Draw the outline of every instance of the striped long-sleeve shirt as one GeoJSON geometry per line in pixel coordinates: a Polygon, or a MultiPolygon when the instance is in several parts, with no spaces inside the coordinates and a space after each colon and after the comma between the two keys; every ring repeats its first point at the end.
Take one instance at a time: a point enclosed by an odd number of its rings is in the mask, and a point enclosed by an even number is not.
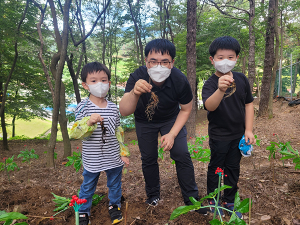
{"type": "Polygon", "coordinates": [[[103,136],[102,129],[100,123],[97,124],[97,129],[93,133],[88,140],[82,142],[82,160],[84,168],[88,171],[94,173],[103,171],[121,166],[125,163],[120,159],[120,147],[117,139],[115,135],[115,131],[118,126],[120,126],[120,121],[119,112],[117,107],[113,102],[107,101],[107,108],[100,108],[91,101],[89,99],[85,99],[77,105],[75,110],[76,120],[79,120],[85,117],[90,116],[94,113],[100,114],[104,119],[103,121],[106,128],[106,132],[103,136]],[[104,140],[105,143],[102,142],[102,135],[104,140]]]}

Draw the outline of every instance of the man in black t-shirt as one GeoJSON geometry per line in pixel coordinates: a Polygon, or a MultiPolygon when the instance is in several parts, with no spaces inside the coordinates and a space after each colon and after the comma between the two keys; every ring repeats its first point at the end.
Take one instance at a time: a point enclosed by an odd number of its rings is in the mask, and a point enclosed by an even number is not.
{"type": "MultiPolygon", "coordinates": [[[[155,207],[160,199],[160,190],[159,167],[157,162],[158,154],[158,133],[161,134],[160,144],[164,151],[170,151],[171,158],[175,161],[178,179],[184,200],[186,206],[191,204],[189,197],[193,197],[198,200],[198,189],[195,181],[194,168],[190,156],[187,145],[185,124],[191,112],[193,95],[188,81],[186,77],[181,71],[174,67],[175,47],[171,42],[165,39],[156,39],[149,42],[145,48],[145,58],[146,66],[139,67],[135,72],[130,75],[126,85],[125,93],[119,105],[121,115],[126,116],[134,113],[139,147],[141,154],[143,174],[145,179],[147,199],[146,203],[155,207]]],[[[199,212],[205,214],[207,210],[199,212]]]]}
{"type": "MultiPolygon", "coordinates": [[[[224,179],[224,184],[233,187],[225,190],[222,198],[224,207],[232,211],[234,208],[234,202],[240,170],[240,166],[241,154],[238,146],[241,138],[245,135],[246,144],[253,144],[255,140],[254,136],[252,132],[253,126],[254,114],[253,99],[248,80],[244,74],[230,71],[234,68],[237,59],[239,58],[240,46],[237,40],[228,36],[218,38],[213,41],[209,48],[211,63],[215,66],[216,71],[204,84],[202,92],[202,98],[205,108],[208,112],[207,116],[209,121],[208,131],[209,135],[209,143],[211,151],[211,158],[208,166],[207,179],[207,194],[211,193],[218,187],[219,175],[214,173],[218,167],[222,168],[227,176],[224,179]]],[[[216,205],[214,201],[210,199],[209,204],[212,206],[216,205]]],[[[241,218],[242,214],[236,211],[236,215],[241,218]]],[[[222,210],[216,213],[223,217],[222,210]]],[[[210,208],[214,213],[214,206],[210,208]]],[[[218,204],[221,205],[220,201],[218,204]]]]}

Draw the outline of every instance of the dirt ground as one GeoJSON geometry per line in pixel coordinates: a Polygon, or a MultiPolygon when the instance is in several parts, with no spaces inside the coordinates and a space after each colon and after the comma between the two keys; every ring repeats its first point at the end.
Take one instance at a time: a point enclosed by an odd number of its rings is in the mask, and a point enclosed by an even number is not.
{"type": "MultiPolygon", "coordinates": [[[[240,199],[250,198],[253,200],[253,207],[250,213],[243,215],[247,224],[262,224],[284,225],[300,224],[300,170],[295,171],[293,163],[286,160],[284,167],[279,154],[273,164],[269,162],[266,148],[270,141],[277,141],[273,133],[277,134],[282,142],[290,141],[294,149],[300,150],[300,105],[292,107],[288,106],[286,101],[274,100],[274,115],[273,119],[263,118],[255,118],[254,125],[254,132],[261,141],[261,147],[255,147],[253,156],[246,158],[242,158],[239,184],[240,199]]],[[[0,210],[11,211],[16,210],[27,216],[26,222],[31,225],[40,224],[54,224],[58,225],[75,224],[74,213],[72,208],[57,215],[53,221],[48,219],[55,213],[52,193],[60,196],[69,197],[77,193],[83,180],[82,169],[76,174],[74,167],[65,167],[64,163],[68,160],[62,159],[63,151],[63,142],[58,142],[56,146],[57,157],[55,169],[46,167],[46,159],[47,141],[9,141],[10,151],[4,151],[0,147],[0,158],[15,156],[15,160],[20,168],[19,171],[10,172],[11,181],[10,183],[4,170],[0,174],[0,210]],[[39,156],[39,160],[33,160],[30,168],[17,157],[22,149],[34,149],[39,156]]],[[[158,206],[149,208],[145,203],[146,197],[139,150],[137,145],[130,143],[131,140],[137,140],[135,131],[125,132],[126,142],[131,150],[130,165],[122,179],[122,191],[128,205],[127,211],[124,202],[122,209],[124,218],[126,214],[126,225],[170,225],[174,224],[179,225],[209,224],[212,215],[204,216],[192,211],[172,221],[168,221],[172,211],[183,204],[183,202],[174,167],[167,152],[164,160],[159,159],[161,184],[161,200],[158,206]]],[[[107,225],[111,224],[108,212],[108,203],[106,181],[105,175],[101,174],[97,188],[96,193],[106,195],[100,203],[92,208],[91,221],[93,225],[107,225]]],[[[196,181],[199,189],[200,198],[206,195],[206,179],[207,163],[194,161],[196,181]]],[[[200,110],[197,115],[197,136],[207,135],[207,126],[206,111],[200,110]]],[[[77,151],[81,149],[81,141],[72,141],[72,150],[77,151]]],[[[209,146],[206,140],[203,146],[209,146]]],[[[124,225],[125,219],[119,224],[124,225]]],[[[254,107],[258,108],[257,101],[254,107]]]]}

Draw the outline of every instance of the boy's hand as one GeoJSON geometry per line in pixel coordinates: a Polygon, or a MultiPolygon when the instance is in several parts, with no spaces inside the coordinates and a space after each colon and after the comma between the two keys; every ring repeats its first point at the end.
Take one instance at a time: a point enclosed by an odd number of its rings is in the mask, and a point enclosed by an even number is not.
{"type": "Polygon", "coordinates": [[[161,149],[162,147],[164,151],[168,151],[172,149],[170,148],[172,148],[174,144],[174,140],[175,138],[174,134],[170,133],[169,133],[165,134],[165,135],[161,137],[161,149]]]}
{"type": "Polygon", "coordinates": [[[95,123],[103,121],[103,119],[100,115],[100,114],[95,113],[91,115],[89,120],[87,121],[87,125],[90,126],[94,125],[95,123]]]}
{"type": "Polygon", "coordinates": [[[129,158],[124,156],[121,156],[121,160],[125,163],[125,167],[128,167],[129,165],[129,158]]]}
{"type": "Polygon", "coordinates": [[[245,131],[245,142],[248,144],[252,144],[250,145],[255,144],[255,138],[252,132],[253,131],[245,131]]]}
{"type": "Polygon", "coordinates": [[[135,84],[133,91],[134,94],[136,95],[140,95],[144,93],[151,92],[152,87],[153,86],[146,81],[147,80],[139,79],[135,84]]]}
{"type": "Polygon", "coordinates": [[[231,85],[234,80],[233,77],[232,77],[229,75],[224,75],[220,77],[218,81],[218,87],[220,91],[225,92],[230,85],[231,85]]]}

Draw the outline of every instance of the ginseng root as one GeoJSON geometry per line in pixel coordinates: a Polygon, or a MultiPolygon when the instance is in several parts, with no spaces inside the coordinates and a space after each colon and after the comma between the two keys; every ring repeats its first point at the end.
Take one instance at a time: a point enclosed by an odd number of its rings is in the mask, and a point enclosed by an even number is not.
{"type": "Polygon", "coordinates": [[[158,96],[153,92],[151,92],[151,96],[147,105],[146,108],[145,112],[149,122],[150,121],[151,121],[155,112],[155,108],[157,108],[159,101],[158,96]]]}
{"type": "Polygon", "coordinates": [[[227,88],[230,88],[232,90],[227,94],[226,95],[224,98],[230,97],[236,90],[236,84],[233,80],[232,84],[227,88]]]}

